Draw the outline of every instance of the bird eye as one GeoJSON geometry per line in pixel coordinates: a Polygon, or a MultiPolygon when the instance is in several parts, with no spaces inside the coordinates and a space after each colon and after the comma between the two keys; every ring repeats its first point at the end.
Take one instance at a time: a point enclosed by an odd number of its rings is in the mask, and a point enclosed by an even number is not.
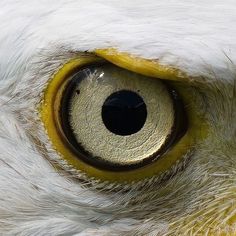
{"type": "Polygon", "coordinates": [[[187,121],[183,105],[176,91],[165,85],[162,81],[153,79],[121,69],[111,65],[104,65],[100,66],[91,66],[80,70],[70,77],[62,93],[58,124],[67,144],[79,159],[98,168],[117,171],[122,170],[127,170],[141,167],[156,160],[162,155],[185,133],[187,121]]]}
{"type": "Polygon", "coordinates": [[[132,72],[100,60],[93,56],[80,59],[75,59],[69,62],[58,71],[49,82],[41,106],[41,116],[51,142],[57,151],[66,162],[74,168],[98,179],[113,181],[131,181],[145,178],[165,172],[186,154],[193,141],[191,133],[188,127],[188,115],[185,109],[181,96],[175,88],[165,81],[132,72]]]}

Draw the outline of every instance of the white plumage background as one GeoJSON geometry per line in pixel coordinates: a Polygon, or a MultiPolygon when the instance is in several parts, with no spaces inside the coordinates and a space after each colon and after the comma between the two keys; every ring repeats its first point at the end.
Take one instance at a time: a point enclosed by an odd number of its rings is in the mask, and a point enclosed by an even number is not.
{"type": "Polygon", "coordinates": [[[164,1],[144,0],[131,1],[81,0],[39,0],[0,0],[0,235],[187,235],[236,235],[236,227],[236,112],[236,2],[232,0],[168,0],[164,1]],[[85,52],[91,52],[99,48],[113,48],[142,58],[158,60],[161,64],[179,69],[185,72],[189,77],[198,78],[201,85],[201,98],[193,94],[193,99],[199,102],[199,112],[205,112],[210,130],[206,138],[195,146],[193,154],[188,162],[164,183],[154,178],[147,184],[140,183],[127,186],[120,186],[117,191],[112,183],[99,183],[95,180],[79,181],[76,174],[72,177],[70,173],[56,169],[51,163],[58,162],[65,165],[50,143],[39,117],[37,107],[42,98],[43,91],[52,75],[67,61],[73,56],[85,52]]]}

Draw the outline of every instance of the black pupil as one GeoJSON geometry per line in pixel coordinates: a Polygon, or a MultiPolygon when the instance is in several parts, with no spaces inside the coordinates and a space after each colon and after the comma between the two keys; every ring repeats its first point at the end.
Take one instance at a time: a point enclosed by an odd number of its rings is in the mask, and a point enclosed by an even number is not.
{"type": "Polygon", "coordinates": [[[121,90],[110,95],[105,101],[102,108],[102,117],[104,124],[108,130],[115,134],[124,136],[133,134],[137,132],[142,128],[145,123],[147,115],[146,105],[141,97],[137,93],[130,91],[125,90],[121,90]]]}

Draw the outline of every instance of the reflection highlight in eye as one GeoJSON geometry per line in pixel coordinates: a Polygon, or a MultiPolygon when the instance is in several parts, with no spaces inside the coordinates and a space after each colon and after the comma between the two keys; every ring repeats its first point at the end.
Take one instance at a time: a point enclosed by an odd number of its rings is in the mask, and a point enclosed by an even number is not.
{"type": "Polygon", "coordinates": [[[158,175],[167,171],[176,164],[177,161],[184,157],[194,143],[195,138],[193,129],[189,128],[184,136],[180,138],[186,130],[184,129],[181,115],[183,110],[175,111],[176,103],[175,99],[177,92],[163,84],[160,80],[146,77],[108,65],[106,71],[96,68],[96,71],[90,71],[83,65],[94,63],[99,60],[96,56],[87,57],[83,62],[83,58],[71,60],[66,64],[57,72],[49,83],[41,106],[41,117],[49,137],[54,147],[65,161],[74,168],[88,175],[97,179],[119,182],[128,182],[142,179],[158,175]],[[146,106],[147,112],[147,117],[143,126],[140,130],[127,136],[116,134],[108,129],[104,123],[102,116],[105,102],[112,94],[123,91],[129,91],[133,92],[142,98],[146,106]],[[82,80],[75,77],[83,71],[87,71],[82,80]],[[68,85],[75,83],[75,87],[72,86],[72,90],[68,89],[68,85]],[[175,138],[170,138],[170,133],[174,131],[175,138]],[[181,127],[176,129],[173,128],[175,123],[181,127]],[[175,117],[176,113],[179,118],[177,124],[175,117]],[[61,114],[66,114],[64,118],[61,114]],[[123,155],[126,149],[127,153],[123,155]],[[67,96],[64,95],[69,91],[67,96]]]}

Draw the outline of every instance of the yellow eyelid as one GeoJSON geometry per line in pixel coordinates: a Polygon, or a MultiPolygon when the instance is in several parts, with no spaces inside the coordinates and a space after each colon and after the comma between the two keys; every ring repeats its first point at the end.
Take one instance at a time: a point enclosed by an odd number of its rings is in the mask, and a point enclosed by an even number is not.
{"type": "Polygon", "coordinates": [[[149,77],[153,77],[166,80],[181,81],[190,81],[190,78],[182,71],[173,67],[168,66],[160,64],[158,60],[156,60],[146,59],[131,55],[128,53],[124,52],[120,52],[113,48],[108,48],[110,49],[99,49],[95,50],[95,54],[118,66],[123,68],[149,77]]]}
{"type": "MultiPolygon", "coordinates": [[[[54,148],[66,161],[70,165],[74,168],[85,173],[89,176],[101,180],[113,182],[130,182],[152,177],[166,172],[180,160],[195,143],[196,139],[196,135],[195,130],[199,123],[199,121],[193,114],[189,114],[189,118],[195,129],[191,128],[188,131],[176,145],[158,160],[141,168],[132,170],[115,172],[107,170],[102,170],[86,163],[81,160],[69,149],[64,140],[58,124],[58,115],[60,107],[60,99],[63,93],[63,90],[66,83],[72,72],[77,70],[83,66],[101,61],[100,58],[92,54],[88,54],[88,56],[75,58],[71,60],[63,66],[54,74],[45,91],[43,99],[40,106],[40,114],[46,130],[54,148]]],[[[161,75],[167,78],[171,74],[174,81],[179,79],[174,79],[180,72],[166,68],[166,69],[157,66],[156,61],[152,66],[149,60],[147,71],[151,73],[153,77],[158,77],[161,75]]],[[[144,59],[140,59],[139,64],[136,63],[137,58],[135,58],[136,67],[132,69],[139,73],[143,68],[142,63],[144,59]],[[136,69],[139,65],[141,69],[136,69]]],[[[113,55],[113,60],[122,61],[117,59],[115,55],[113,55]]],[[[98,55],[102,52],[97,50],[95,53],[98,55]]],[[[105,55],[103,50],[103,58],[107,59],[106,55],[105,55]]],[[[190,95],[182,93],[182,96],[188,96],[190,95]]],[[[118,58],[119,54],[117,54],[118,58]]]]}

